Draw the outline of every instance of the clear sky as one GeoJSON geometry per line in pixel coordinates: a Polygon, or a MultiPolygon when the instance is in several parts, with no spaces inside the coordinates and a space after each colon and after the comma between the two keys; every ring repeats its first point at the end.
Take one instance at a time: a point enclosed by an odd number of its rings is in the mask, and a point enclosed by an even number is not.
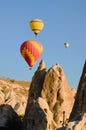
{"type": "Polygon", "coordinates": [[[0,77],[4,77],[13,79],[18,80],[31,81],[32,78],[42,58],[44,60],[47,68],[47,70],[58,62],[60,65],[63,69],[66,75],[69,84],[71,88],[73,87],[77,88],[82,71],[83,67],[86,57],[86,0],[0,0],[0,77]],[[20,47],[22,43],[27,40],[36,40],[40,42],[43,46],[44,47],[44,51],[41,57],[35,65],[32,70],[29,70],[29,68],[27,64],[22,57],[20,53],[20,47]],[[29,21],[33,19],[38,18],[43,20],[45,25],[44,28],[36,38],[31,30],[30,31],[29,25],[29,21]],[[64,46],[64,42],[65,42],[68,41],[70,45],[67,49],[64,46]]]}

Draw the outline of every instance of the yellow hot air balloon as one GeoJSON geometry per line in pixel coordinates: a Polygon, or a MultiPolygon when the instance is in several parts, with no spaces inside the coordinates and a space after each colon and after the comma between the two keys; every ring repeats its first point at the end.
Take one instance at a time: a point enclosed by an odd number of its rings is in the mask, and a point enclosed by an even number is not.
{"type": "Polygon", "coordinates": [[[43,21],[40,19],[35,19],[31,20],[29,24],[31,29],[34,33],[35,35],[39,34],[42,29],[43,29],[44,25],[43,21]]]}

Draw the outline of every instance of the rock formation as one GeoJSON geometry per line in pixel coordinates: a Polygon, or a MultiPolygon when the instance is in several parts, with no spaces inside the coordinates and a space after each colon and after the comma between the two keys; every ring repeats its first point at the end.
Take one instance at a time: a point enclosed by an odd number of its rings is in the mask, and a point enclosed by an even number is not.
{"type": "Polygon", "coordinates": [[[10,105],[6,104],[2,104],[1,106],[0,104],[0,130],[16,130],[14,129],[18,130],[21,130],[22,126],[22,122],[17,114],[10,105]]]}
{"type": "Polygon", "coordinates": [[[21,116],[24,115],[27,102],[28,95],[29,83],[28,81],[27,84],[28,85],[22,85],[26,83],[27,82],[19,81],[22,83],[20,84],[19,85],[17,81],[7,79],[7,80],[4,78],[0,78],[0,104],[7,104],[11,105],[13,109],[17,112],[17,114],[21,116]]]}
{"type": "Polygon", "coordinates": [[[27,105],[25,112],[25,115],[23,119],[23,130],[56,130],[56,128],[61,127],[65,122],[63,121],[67,121],[69,118],[70,113],[72,109],[73,104],[75,99],[75,91],[71,90],[68,83],[65,75],[63,70],[59,64],[57,64],[54,66],[53,66],[47,71],[43,60],[42,60],[39,65],[39,66],[32,79],[32,80],[29,91],[27,105]],[[71,94],[71,99],[70,97],[71,94]]]}
{"type": "MultiPolygon", "coordinates": [[[[26,85],[23,86],[23,82],[20,83],[22,84],[18,84],[15,80],[6,80],[6,81],[1,78],[0,79],[0,104],[4,104],[4,105],[8,104],[8,105],[12,106],[12,107],[16,113],[20,116],[24,115],[23,122],[23,126],[22,130],[55,130],[62,127],[62,129],[67,122],[68,124],[68,125],[72,127],[72,126],[74,123],[75,122],[70,122],[68,123],[69,117],[70,116],[72,120],[72,114],[74,118],[74,114],[70,112],[72,111],[72,109],[75,99],[76,91],[73,87],[72,90],[69,85],[65,74],[62,68],[58,63],[47,70],[45,64],[43,60],[42,60],[39,65],[37,69],[32,78],[32,80],[30,84],[26,85]],[[71,99],[70,97],[71,95],[71,99]]],[[[81,119],[79,123],[84,122],[86,115],[84,112],[85,111],[85,107],[83,105],[83,117],[80,117],[81,119]]],[[[86,76],[86,74],[84,74],[84,79],[86,76]]],[[[84,105],[85,103],[85,98],[84,100],[84,105]]],[[[76,108],[79,106],[77,105],[75,108],[76,108]]],[[[81,94],[82,95],[80,92],[79,95],[81,94]]],[[[82,108],[78,109],[81,110],[81,109],[82,108]]],[[[84,82],[83,85],[84,87],[84,82]]]]}
{"type": "Polygon", "coordinates": [[[68,129],[73,130],[86,130],[86,60],[85,62],[82,73],[79,83],[76,96],[73,108],[69,118],[69,122],[66,128],[66,130],[70,130],[68,129]]]}

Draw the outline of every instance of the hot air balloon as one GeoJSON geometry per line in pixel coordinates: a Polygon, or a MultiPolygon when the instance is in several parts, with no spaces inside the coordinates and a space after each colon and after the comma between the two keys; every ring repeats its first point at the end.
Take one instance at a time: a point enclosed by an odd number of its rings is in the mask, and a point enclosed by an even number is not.
{"type": "Polygon", "coordinates": [[[67,42],[64,43],[65,48],[68,48],[69,47],[69,43],[67,42]]]}
{"type": "Polygon", "coordinates": [[[27,63],[30,67],[30,69],[34,66],[37,61],[41,56],[43,52],[43,48],[42,44],[37,41],[33,40],[29,40],[25,41],[21,44],[20,49],[21,54],[27,63]]]}
{"type": "Polygon", "coordinates": [[[29,24],[31,29],[34,33],[35,35],[39,34],[42,29],[43,29],[44,25],[43,21],[39,19],[35,19],[31,20],[29,24]]]}

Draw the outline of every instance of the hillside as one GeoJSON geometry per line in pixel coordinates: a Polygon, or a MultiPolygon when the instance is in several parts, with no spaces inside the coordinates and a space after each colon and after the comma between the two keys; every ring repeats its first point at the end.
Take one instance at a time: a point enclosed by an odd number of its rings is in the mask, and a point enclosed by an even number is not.
{"type": "Polygon", "coordinates": [[[28,91],[30,84],[30,82],[29,81],[25,82],[27,81],[22,81],[10,79],[1,77],[0,80],[0,104],[7,104],[11,105],[16,112],[20,115],[23,115],[25,111],[26,103],[27,103],[28,91]]]}

